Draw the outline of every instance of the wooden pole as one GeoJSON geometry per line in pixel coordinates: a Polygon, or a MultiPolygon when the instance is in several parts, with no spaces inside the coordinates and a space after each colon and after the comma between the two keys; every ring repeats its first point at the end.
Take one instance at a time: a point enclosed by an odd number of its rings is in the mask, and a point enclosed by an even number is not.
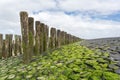
{"type": "Polygon", "coordinates": [[[2,56],[3,58],[7,58],[7,56],[6,45],[5,47],[6,43],[5,45],[6,40],[3,40],[3,44],[2,51],[2,56]]]}
{"type": "Polygon", "coordinates": [[[8,58],[9,54],[9,35],[7,33],[5,36],[5,53],[6,51],[5,55],[6,53],[5,58],[8,58]]]}
{"type": "Polygon", "coordinates": [[[56,32],[55,31],[56,29],[55,28],[51,28],[50,33],[50,48],[53,49],[55,48],[56,36],[56,32]]]}
{"type": "Polygon", "coordinates": [[[41,22],[37,21],[35,23],[36,34],[35,35],[35,55],[36,55],[40,54],[40,23],[41,22]]]}
{"type": "Polygon", "coordinates": [[[11,34],[7,35],[9,36],[9,48],[8,46],[9,50],[9,55],[7,56],[11,57],[12,55],[12,47],[13,35],[11,34]]]}
{"type": "Polygon", "coordinates": [[[60,48],[61,44],[60,46],[61,41],[60,34],[61,31],[59,30],[57,30],[57,41],[56,39],[57,43],[57,47],[60,48]]]}
{"type": "Polygon", "coordinates": [[[48,37],[48,33],[47,30],[48,32],[47,28],[49,28],[45,25],[44,24],[43,33],[43,39],[44,37],[43,42],[43,51],[45,52],[47,49],[47,43],[48,39],[47,41],[48,37]]]}
{"type": "Polygon", "coordinates": [[[3,36],[4,35],[0,34],[0,59],[2,59],[2,53],[3,41],[3,36]]]}
{"type": "Polygon", "coordinates": [[[18,50],[19,54],[22,54],[22,44],[21,37],[22,36],[18,35],[18,39],[19,43],[18,41],[18,46],[19,50],[18,48],[19,52],[18,50]]]}
{"type": "Polygon", "coordinates": [[[30,58],[31,56],[31,59],[34,54],[34,18],[30,17],[28,19],[29,31],[29,44],[30,54],[30,58]]]}
{"type": "Polygon", "coordinates": [[[40,30],[40,38],[41,46],[40,44],[41,52],[42,54],[46,49],[46,42],[45,38],[46,34],[45,31],[46,33],[45,28],[45,27],[44,23],[40,23],[40,27],[41,25],[40,30]]]}
{"type": "MultiPolygon", "coordinates": [[[[15,40],[13,40],[12,43],[12,55],[16,56],[15,55],[15,40]]],[[[14,37],[15,39],[15,34],[14,37]]]]}
{"type": "Polygon", "coordinates": [[[46,39],[47,45],[46,50],[48,50],[48,49],[49,45],[48,47],[49,43],[49,28],[46,24],[46,39]]]}
{"type": "Polygon", "coordinates": [[[25,63],[29,63],[30,62],[29,55],[29,33],[28,20],[28,13],[23,11],[24,12],[20,12],[20,18],[21,26],[22,36],[22,40],[23,54],[23,62],[25,63]]]}
{"type": "Polygon", "coordinates": [[[53,48],[57,48],[57,35],[56,28],[54,28],[54,45],[55,47],[53,48]]]}
{"type": "Polygon", "coordinates": [[[15,56],[17,56],[19,52],[19,35],[15,35],[15,45],[14,43],[15,47],[14,52],[15,56]]]}
{"type": "Polygon", "coordinates": [[[40,23],[40,52],[43,53],[45,49],[44,42],[44,38],[45,40],[44,36],[45,38],[44,29],[45,28],[43,23],[40,23]]]}

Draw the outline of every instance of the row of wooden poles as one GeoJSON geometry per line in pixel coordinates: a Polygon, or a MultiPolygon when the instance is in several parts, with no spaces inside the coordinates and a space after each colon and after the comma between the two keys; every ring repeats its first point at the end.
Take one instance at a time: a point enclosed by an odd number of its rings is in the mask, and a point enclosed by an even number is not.
{"type": "Polygon", "coordinates": [[[24,63],[28,63],[32,60],[33,56],[37,56],[44,52],[48,50],[50,50],[54,49],[59,48],[63,45],[64,45],[76,42],[80,40],[81,39],[77,37],[67,33],[67,32],[59,30],[59,29],[54,28],[52,27],[49,31],[49,27],[43,23],[42,23],[39,21],[34,21],[34,18],[32,17],[28,17],[28,13],[24,11],[20,12],[20,17],[21,29],[22,37],[18,36],[20,35],[15,35],[15,40],[12,39],[13,35],[11,34],[6,35],[5,40],[3,40],[3,36],[1,33],[0,38],[0,45],[2,44],[2,46],[0,46],[0,50],[1,57],[7,58],[8,57],[15,55],[23,54],[23,61],[24,63]]]}
{"type": "Polygon", "coordinates": [[[8,58],[12,56],[16,56],[20,54],[22,54],[21,40],[21,36],[19,35],[14,35],[15,40],[14,38],[13,40],[13,34],[7,34],[5,35],[5,39],[3,39],[3,34],[0,34],[0,59],[1,59],[5,58],[3,59],[8,58]]]}
{"type": "Polygon", "coordinates": [[[55,28],[51,28],[50,31],[50,38],[49,35],[49,27],[43,23],[42,23],[39,21],[35,21],[35,27],[34,26],[34,18],[32,17],[28,17],[28,13],[24,11],[20,12],[20,20],[21,24],[22,38],[23,54],[23,59],[24,63],[29,63],[31,61],[32,57],[32,56],[36,56],[50,49],[60,48],[60,46],[68,44],[79,41],[81,39],[79,38],[67,33],[67,32],[59,30],[58,30],[55,28]],[[35,30],[33,29],[35,28],[35,30]]]}

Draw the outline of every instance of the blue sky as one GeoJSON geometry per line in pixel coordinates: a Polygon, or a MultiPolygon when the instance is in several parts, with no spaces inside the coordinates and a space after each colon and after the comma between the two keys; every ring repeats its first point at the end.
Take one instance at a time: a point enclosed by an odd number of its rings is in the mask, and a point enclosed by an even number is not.
{"type": "Polygon", "coordinates": [[[31,16],[35,18],[35,20],[38,20],[46,24],[50,27],[54,27],[58,29],[60,29],[77,36],[81,38],[90,39],[96,38],[113,37],[119,37],[120,35],[120,0],[8,0],[1,0],[0,3],[0,33],[5,34],[21,34],[20,28],[19,13],[21,11],[26,11],[30,14],[28,15],[31,16]]]}

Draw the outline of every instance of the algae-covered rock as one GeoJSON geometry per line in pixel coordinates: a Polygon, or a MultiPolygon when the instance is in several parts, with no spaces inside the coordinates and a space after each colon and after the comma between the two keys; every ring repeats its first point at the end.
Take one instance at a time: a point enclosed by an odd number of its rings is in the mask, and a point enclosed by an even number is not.
{"type": "Polygon", "coordinates": [[[104,59],[102,53],[95,51],[89,49],[83,46],[75,45],[76,44],[72,44],[70,45],[62,46],[60,50],[54,50],[46,55],[41,55],[33,58],[37,58],[35,60],[28,64],[23,64],[19,61],[21,61],[21,58],[18,59],[17,57],[15,58],[0,61],[0,80],[5,80],[3,79],[10,80],[120,80],[119,75],[113,72],[111,72],[117,70],[116,66],[117,68],[116,62],[109,61],[106,59],[104,59]],[[113,68],[112,69],[112,70],[109,69],[113,68]]]}

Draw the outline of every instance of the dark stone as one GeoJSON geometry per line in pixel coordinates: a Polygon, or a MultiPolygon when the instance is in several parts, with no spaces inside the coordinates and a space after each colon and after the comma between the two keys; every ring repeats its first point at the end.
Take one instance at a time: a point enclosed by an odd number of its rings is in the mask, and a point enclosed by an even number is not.
{"type": "Polygon", "coordinates": [[[115,69],[115,73],[120,74],[120,68],[116,70],[115,69]]]}
{"type": "Polygon", "coordinates": [[[119,67],[114,64],[110,64],[108,67],[112,69],[116,69],[115,70],[119,67]]]}
{"type": "Polygon", "coordinates": [[[120,67],[120,60],[116,65],[120,67]]]}

